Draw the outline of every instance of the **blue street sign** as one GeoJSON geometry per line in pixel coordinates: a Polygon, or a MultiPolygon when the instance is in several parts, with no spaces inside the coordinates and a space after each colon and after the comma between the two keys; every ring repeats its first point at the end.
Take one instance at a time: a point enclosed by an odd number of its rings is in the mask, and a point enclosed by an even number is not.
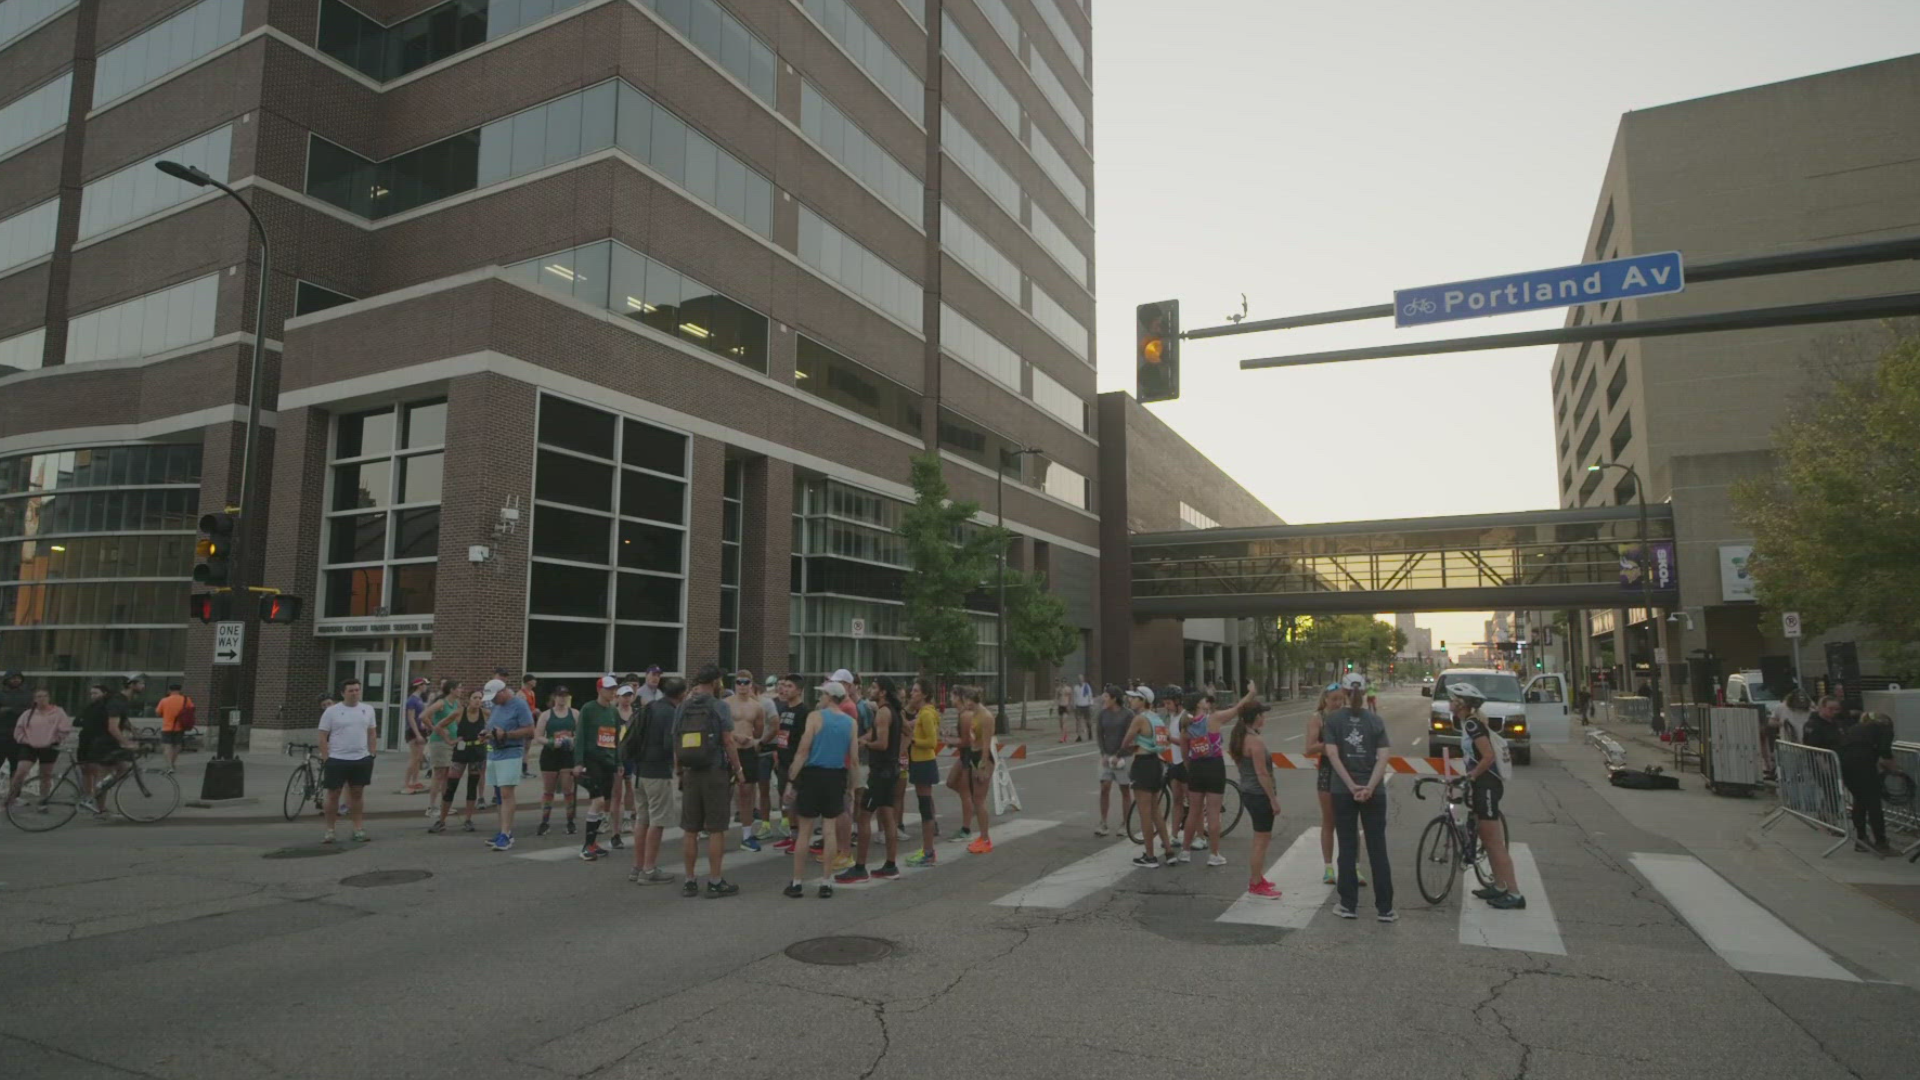
{"type": "Polygon", "coordinates": [[[1673,251],[1396,291],[1394,306],[1397,328],[1533,310],[1580,305],[1619,299],[1681,292],[1685,285],[1681,252],[1673,251]]]}

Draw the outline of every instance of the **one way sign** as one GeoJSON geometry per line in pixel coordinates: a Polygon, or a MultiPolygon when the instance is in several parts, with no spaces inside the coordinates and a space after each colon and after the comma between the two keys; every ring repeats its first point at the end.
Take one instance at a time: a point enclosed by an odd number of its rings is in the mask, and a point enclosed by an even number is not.
{"type": "Polygon", "coordinates": [[[213,664],[218,665],[237,665],[241,663],[244,649],[245,623],[238,621],[223,621],[215,624],[216,630],[213,664]]]}

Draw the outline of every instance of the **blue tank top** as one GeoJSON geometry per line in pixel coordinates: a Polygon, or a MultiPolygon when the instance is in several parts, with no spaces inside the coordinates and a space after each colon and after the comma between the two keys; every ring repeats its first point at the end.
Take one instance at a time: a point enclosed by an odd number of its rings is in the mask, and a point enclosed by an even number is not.
{"type": "Polygon", "coordinates": [[[805,766],[834,769],[845,769],[848,750],[852,744],[855,722],[854,718],[835,708],[827,708],[820,711],[824,722],[814,735],[805,766]]]}

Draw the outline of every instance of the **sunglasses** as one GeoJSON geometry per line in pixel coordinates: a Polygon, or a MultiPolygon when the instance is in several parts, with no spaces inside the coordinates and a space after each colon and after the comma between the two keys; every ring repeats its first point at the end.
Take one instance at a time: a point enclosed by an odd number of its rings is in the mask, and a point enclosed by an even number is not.
{"type": "Polygon", "coordinates": [[[735,679],[735,685],[752,685],[753,683],[751,679],[735,679]]]}

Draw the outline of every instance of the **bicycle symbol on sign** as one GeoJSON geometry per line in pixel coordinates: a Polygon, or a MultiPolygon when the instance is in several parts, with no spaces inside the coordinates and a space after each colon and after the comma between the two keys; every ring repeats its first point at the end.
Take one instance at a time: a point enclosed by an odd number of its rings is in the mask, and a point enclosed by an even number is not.
{"type": "Polygon", "coordinates": [[[1407,302],[1402,309],[1402,314],[1408,316],[1431,314],[1437,310],[1437,304],[1430,298],[1418,298],[1407,302]]]}

